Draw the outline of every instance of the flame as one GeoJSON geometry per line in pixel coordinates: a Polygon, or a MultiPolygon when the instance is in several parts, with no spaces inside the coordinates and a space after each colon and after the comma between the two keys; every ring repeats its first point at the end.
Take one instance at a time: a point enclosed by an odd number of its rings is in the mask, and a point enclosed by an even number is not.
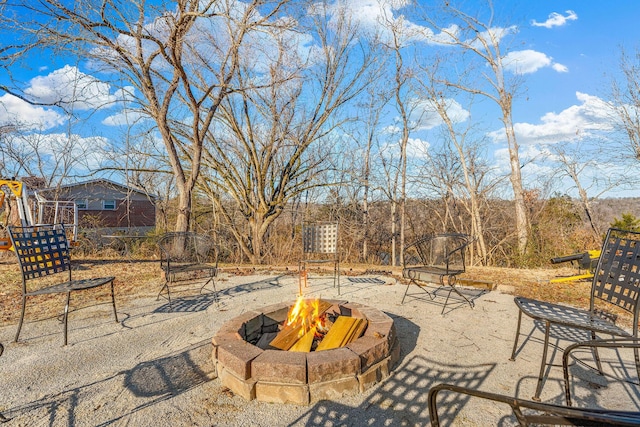
{"type": "Polygon", "coordinates": [[[300,296],[290,310],[287,317],[286,326],[291,327],[301,327],[299,334],[300,337],[313,328],[323,324],[324,320],[319,314],[320,309],[319,299],[311,300],[307,300],[300,296]]]}

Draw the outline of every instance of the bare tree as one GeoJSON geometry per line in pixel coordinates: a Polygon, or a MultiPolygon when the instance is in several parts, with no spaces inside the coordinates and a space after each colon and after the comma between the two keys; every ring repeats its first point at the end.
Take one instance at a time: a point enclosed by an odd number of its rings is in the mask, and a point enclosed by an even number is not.
{"type": "Polygon", "coordinates": [[[189,0],[149,2],[117,2],[110,0],[78,0],[71,4],[60,0],[20,0],[5,5],[7,16],[18,16],[14,22],[5,22],[5,30],[11,30],[31,38],[28,42],[6,46],[5,58],[41,47],[59,50],[92,61],[94,67],[103,66],[102,72],[115,76],[113,82],[121,82],[127,96],[138,112],[152,119],[164,144],[178,194],[178,213],[174,229],[181,231],[189,229],[192,206],[192,193],[199,176],[205,136],[222,102],[229,93],[244,89],[231,85],[239,67],[241,48],[250,35],[278,25],[289,25],[283,21],[273,21],[286,1],[253,0],[246,3],[221,0],[189,0]],[[173,127],[177,122],[189,127],[188,133],[173,127]],[[124,82],[134,88],[126,88],[124,82]],[[197,81],[194,76],[203,77],[197,81]]]}
{"type": "MultiPolygon", "coordinates": [[[[608,160],[603,160],[602,151],[594,149],[592,146],[586,147],[580,142],[569,144],[555,144],[549,147],[554,163],[556,164],[554,178],[568,178],[577,192],[580,205],[595,241],[599,241],[602,235],[601,230],[596,220],[593,205],[599,198],[611,190],[631,187],[636,180],[635,175],[629,170],[624,161],[616,156],[609,156],[608,160]],[[617,174],[610,172],[618,170],[617,174]]],[[[604,145],[602,141],[597,145],[604,145]]],[[[565,187],[567,191],[571,189],[565,187]]]]}
{"type": "Polygon", "coordinates": [[[468,59],[464,66],[464,76],[452,79],[443,74],[436,78],[443,84],[473,94],[482,96],[492,101],[500,108],[501,116],[509,151],[510,179],[514,197],[517,241],[518,250],[522,254],[526,249],[530,224],[524,196],[525,192],[522,181],[519,148],[514,129],[512,112],[513,98],[521,80],[517,75],[510,79],[506,76],[504,63],[503,38],[514,29],[493,26],[494,12],[492,0],[488,0],[486,9],[481,7],[479,14],[489,14],[486,21],[471,15],[456,7],[449,0],[443,4],[443,15],[437,15],[447,20],[445,26],[428,16],[426,20],[442,33],[435,42],[442,45],[461,49],[461,61],[468,59]],[[475,60],[479,61],[478,74],[480,81],[468,79],[475,60]]]}
{"type": "Polygon", "coordinates": [[[228,95],[221,104],[216,118],[206,134],[207,141],[204,162],[207,172],[202,188],[214,203],[217,211],[233,234],[239,247],[251,262],[260,263],[265,255],[265,237],[274,220],[279,217],[290,200],[311,189],[331,185],[327,180],[331,157],[338,153],[335,131],[345,118],[340,114],[354,98],[362,92],[370,80],[368,73],[374,58],[366,42],[359,41],[348,14],[336,14],[332,20],[327,18],[325,4],[315,4],[312,13],[300,20],[300,33],[311,34],[318,44],[309,53],[300,53],[294,33],[270,31],[266,32],[271,42],[268,59],[257,52],[246,57],[246,61],[239,64],[237,76],[240,85],[247,86],[249,82],[260,81],[262,86],[228,95]],[[263,60],[260,68],[255,68],[256,57],[263,60]]]}
{"type": "MultiPolygon", "coordinates": [[[[359,228],[361,240],[361,260],[368,262],[370,254],[371,220],[370,204],[374,196],[375,188],[374,174],[376,166],[373,159],[374,155],[373,150],[379,144],[380,124],[382,115],[390,97],[388,91],[384,86],[383,79],[377,79],[368,86],[366,96],[358,106],[357,120],[349,123],[354,126],[344,131],[353,142],[355,147],[350,156],[348,152],[351,168],[344,168],[344,174],[350,177],[349,182],[356,186],[354,190],[354,199],[361,203],[361,227],[359,228]]],[[[378,61],[384,61],[379,57],[378,61]]]]}
{"type": "Polygon", "coordinates": [[[625,146],[630,150],[632,159],[640,160],[640,50],[636,50],[634,54],[630,56],[624,50],[621,52],[620,67],[623,76],[621,80],[613,80],[611,100],[613,104],[615,120],[621,125],[621,130],[627,137],[628,145],[625,146]]]}
{"type": "MultiPolygon", "coordinates": [[[[416,80],[429,100],[433,111],[441,118],[443,125],[443,140],[450,142],[442,148],[448,151],[449,143],[453,148],[456,158],[456,167],[459,171],[460,177],[450,177],[451,181],[441,183],[446,188],[451,188],[447,193],[458,194],[459,203],[465,205],[468,200],[467,210],[471,220],[471,226],[469,232],[476,238],[475,242],[480,260],[483,264],[487,264],[488,252],[484,236],[484,224],[481,208],[484,193],[490,186],[485,181],[488,174],[488,168],[478,155],[479,149],[479,143],[466,142],[470,129],[470,124],[461,125],[460,122],[467,122],[467,117],[456,117],[451,114],[462,114],[461,108],[454,108],[454,104],[459,105],[453,96],[449,97],[444,96],[446,89],[435,86],[435,79],[432,78],[436,66],[432,68],[420,67],[425,73],[425,78],[416,80]],[[461,191],[457,191],[451,187],[456,185],[461,180],[461,191]]],[[[446,164],[444,167],[434,168],[437,174],[438,169],[442,173],[449,169],[446,164]]],[[[429,157],[439,156],[435,152],[429,157]]],[[[443,160],[449,156],[443,155],[443,160]]]]}

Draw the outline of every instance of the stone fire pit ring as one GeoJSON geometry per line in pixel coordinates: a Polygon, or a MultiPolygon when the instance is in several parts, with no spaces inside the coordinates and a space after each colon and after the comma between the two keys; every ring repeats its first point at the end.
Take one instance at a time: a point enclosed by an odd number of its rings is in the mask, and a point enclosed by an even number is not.
{"type": "Polygon", "coordinates": [[[361,337],[341,348],[307,353],[268,349],[264,350],[248,342],[285,321],[290,307],[295,303],[281,303],[246,312],[224,324],[213,338],[213,359],[216,365],[217,374],[224,386],[246,399],[274,403],[289,403],[306,405],[327,399],[336,399],[342,396],[362,393],[389,376],[400,357],[400,348],[392,318],[379,310],[365,305],[339,300],[323,300],[333,304],[327,312],[367,319],[369,325],[361,337]]]}

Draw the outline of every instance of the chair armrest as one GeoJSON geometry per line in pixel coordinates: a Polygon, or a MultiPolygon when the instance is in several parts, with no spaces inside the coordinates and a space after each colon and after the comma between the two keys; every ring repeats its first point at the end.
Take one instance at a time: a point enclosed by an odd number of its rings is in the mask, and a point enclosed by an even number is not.
{"type": "Polygon", "coordinates": [[[501,403],[510,406],[513,413],[520,425],[527,426],[531,424],[556,425],[590,425],[613,426],[630,426],[640,424],[640,412],[622,411],[603,409],[594,409],[576,408],[546,403],[542,403],[494,393],[481,391],[449,384],[439,384],[430,389],[428,395],[428,408],[432,427],[440,426],[436,399],[439,392],[444,390],[501,403]],[[522,409],[532,410],[533,412],[527,411],[523,413],[522,409]]]}

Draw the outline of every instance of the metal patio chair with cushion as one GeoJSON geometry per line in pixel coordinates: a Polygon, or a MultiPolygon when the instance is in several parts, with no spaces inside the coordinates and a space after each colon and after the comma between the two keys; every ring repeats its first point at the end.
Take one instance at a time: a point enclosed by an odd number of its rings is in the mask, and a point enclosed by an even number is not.
{"type": "Polygon", "coordinates": [[[166,297],[169,303],[169,309],[172,310],[171,293],[171,287],[179,283],[192,282],[199,279],[207,279],[200,289],[200,294],[211,283],[214,300],[218,302],[218,297],[215,282],[218,272],[218,252],[214,241],[210,236],[193,232],[170,232],[163,235],[158,242],[160,253],[160,265],[165,281],[158,294],[157,299],[166,291],[166,297]]]}
{"type": "Polygon", "coordinates": [[[462,297],[472,308],[475,304],[459,291],[455,286],[457,276],[465,272],[465,254],[467,246],[473,241],[469,235],[458,233],[444,233],[446,234],[427,235],[420,238],[405,247],[403,251],[403,278],[408,279],[407,286],[401,304],[404,303],[411,285],[417,285],[420,289],[428,294],[431,299],[435,298],[436,291],[430,292],[423,286],[428,283],[438,284],[441,288],[448,285],[449,289],[442,311],[443,314],[452,292],[462,297]]]}
{"type": "MultiPolygon", "coordinates": [[[[516,335],[510,360],[515,360],[523,313],[531,318],[544,324],[545,334],[543,352],[534,400],[539,400],[543,385],[551,325],[561,328],[575,329],[591,333],[591,340],[597,340],[597,334],[624,337],[638,337],[638,317],[640,306],[640,233],[611,228],[608,231],[604,240],[601,253],[592,282],[590,296],[590,304],[587,310],[518,296],[514,300],[519,310],[516,335]],[[605,308],[622,310],[632,314],[632,333],[614,324],[618,316],[603,309],[605,308]]],[[[593,347],[593,354],[598,370],[602,374],[602,368],[596,347],[593,347]]],[[[634,351],[637,372],[640,376],[640,360],[637,347],[634,351]]]]}
{"type": "Polygon", "coordinates": [[[118,322],[114,292],[114,277],[85,278],[79,279],[72,278],[72,269],[69,243],[66,236],[64,225],[60,224],[22,227],[8,227],[11,241],[22,272],[22,308],[18,328],[14,341],[18,341],[24,318],[27,297],[39,295],[62,293],[67,295],[63,316],[64,330],[64,345],[67,345],[69,306],[72,292],[85,290],[106,285],[110,285],[113,310],[115,321],[118,322]],[[61,279],[51,284],[52,280],[61,279]]]}
{"type": "MultiPolygon", "coordinates": [[[[622,411],[603,409],[582,409],[521,399],[509,396],[462,387],[449,384],[439,384],[430,389],[428,395],[428,408],[432,427],[440,427],[440,419],[437,407],[437,397],[440,392],[484,399],[508,405],[520,426],[541,425],[569,425],[592,426],[636,426],[640,424],[640,412],[622,411]]],[[[460,399],[448,397],[445,402],[450,406],[460,399]]]]}
{"type": "Polygon", "coordinates": [[[303,259],[299,261],[299,282],[300,294],[302,294],[303,281],[306,286],[307,274],[307,264],[315,264],[328,263],[333,264],[334,282],[334,287],[338,286],[338,294],[340,294],[340,276],[339,261],[338,238],[338,222],[304,222],[302,227],[303,259]]]}

